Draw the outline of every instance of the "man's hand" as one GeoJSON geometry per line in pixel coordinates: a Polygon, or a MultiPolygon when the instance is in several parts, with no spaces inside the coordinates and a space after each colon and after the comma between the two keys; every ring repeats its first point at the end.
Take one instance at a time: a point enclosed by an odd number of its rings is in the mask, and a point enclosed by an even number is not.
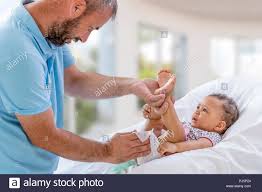
{"type": "Polygon", "coordinates": [[[131,92],[135,95],[141,98],[148,104],[151,106],[156,107],[161,107],[165,99],[165,94],[163,94],[158,91],[158,93],[154,95],[153,93],[159,88],[158,82],[155,80],[149,79],[145,79],[147,80],[139,80],[132,83],[131,88],[131,92]]]}
{"type": "Polygon", "coordinates": [[[107,162],[112,163],[119,163],[127,161],[133,159],[144,156],[149,155],[151,151],[150,147],[150,143],[149,139],[142,143],[139,139],[134,132],[132,133],[121,133],[114,135],[107,145],[108,149],[109,157],[107,161],[107,162]]]}

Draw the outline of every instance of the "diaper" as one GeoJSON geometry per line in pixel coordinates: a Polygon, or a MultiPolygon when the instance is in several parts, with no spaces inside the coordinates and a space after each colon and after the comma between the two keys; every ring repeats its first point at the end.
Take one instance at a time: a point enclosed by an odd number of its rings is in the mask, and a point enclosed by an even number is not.
{"type": "Polygon", "coordinates": [[[160,144],[157,137],[154,133],[152,129],[152,131],[147,131],[141,130],[143,131],[139,131],[135,132],[138,137],[139,138],[141,142],[143,142],[149,138],[150,139],[151,153],[149,155],[142,157],[137,158],[137,164],[140,165],[153,160],[156,159],[160,158],[161,156],[158,152],[157,150],[160,144]]]}
{"type": "MultiPolygon", "coordinates": [[[[157,137],[154,133],[153,131],[146,131],[142,130],[138,131],[138,130],[135,132],[138,137],[142,143],[143,142],[145,141],[149,138],[150,140],[151,152],[149,155],[132,160],[116,165],[109,169],[106,173],[109,174],[124,174],[128,173],[128,171],[139,165],[143,164],[150,161],[161,157],[159,153],[157,151],[159,144],[160,144],[157,137]]],[[[163,132],[160,133],[163,134],[163,132]]]]}

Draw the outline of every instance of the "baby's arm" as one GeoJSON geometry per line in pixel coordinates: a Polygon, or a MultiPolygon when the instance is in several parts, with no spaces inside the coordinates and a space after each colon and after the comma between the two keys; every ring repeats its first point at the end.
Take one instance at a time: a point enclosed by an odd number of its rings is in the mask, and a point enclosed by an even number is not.
{"type": "Polygon", "coordinates": [[[158,147],[158,152],[162,155],[164,155],[166,153],[176,153],[188,151],[193,150],[206,148],[211,147],[213,146],[212,142],[209,139],[205,138],[201,138],[197,140],[187,141],[176,143],[167,142],[160,144],[159,149],[158,147]]]}

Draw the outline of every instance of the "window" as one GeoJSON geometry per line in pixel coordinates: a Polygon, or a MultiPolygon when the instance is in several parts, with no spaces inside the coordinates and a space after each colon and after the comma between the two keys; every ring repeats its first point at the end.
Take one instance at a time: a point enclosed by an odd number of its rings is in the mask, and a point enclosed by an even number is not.
{"type": "MultiPolygon", "coordinates": [[[[159,28],[146,25],[140,24],[138,33],[139,55],[139,70],[138,74],[140,79],[151,78],[156,78],[157,74],[160,69],[169,69],[176,74],[178,81],[176,88],[175,94],[177,99],[185,95],[186,90],[186,86],[181,86],[182,84],[186,85],[188,83],[184,82],[187,80],[186,73],[186,38],[181,34],[169,32],[168,30],[163,30],[159,28]]],[[[139,99],[139,108],[145,103],[139,99]]]]}
{"type": "Polygon", "coordinates": [[[239,46],[238,50],[239,52],[239,56],[238,73],[241,74],[250,76],[261,79],[262,65],[262,40],[249,40],[241,39],[243,40],[239,41],[239,46]]]}
{"type": "Polygon", "coordinates": [[[212,39],[211,44],[211,62],[212,68],[216,75],[220,76],[221,77],[231,76],[231,75],[235,74],[235,61],[236,57],[235,52],[235,43],[232,39],[228,39],[224,38],[226,39],[212,39]]]}
{"type": "Polygon", "coordinates": [[[172,53],[173,45],[172,46],[173,40],[173,34],[169,34],[168,31],[162,31],[162,32],[156,28],[143,26],[140,26],[139,33],[139,77],[142,78],[155,78],[156,75],[158,71],[162,68],[167,68],[171,70],[175,69],[174,68],[174,61],[172,53]]]}
{"type": "MultiPolygon", "coordinates": [[[[93,31],[88,40],[88,43],[78,43],[70,45],[72,52],[76,59],[76,63],[78,68],[82,71],[95,72],[106,75],[113,76],[114,72],[114,64],[115,66],[114,57],[114,26],[112,22],[108,22],[103,28],[98,31],[93,31]]],[[[102,100],[84,100],[82,99],[65,97],[65,128],[69,130],[78,134],[84,134],[92,132],[91,127],[95,127],[96,137],[99,137],[103,135],[103,129],[100,129],[101,125],[100,124],[104,123],[109,127],[113,122],[113,114],[114,112],[112,99],[102,100]],[[100,122],[99,126],[97,126],[98,121],[100,122]]]]}
{"type": "Polygon", "coordinates": [[[262,63],[262,40],[256,39],[236,38],[234,39],[216,38],[211,40],[211,62],[213,70],[217,75],[217,76],[222,77],[236,75],[243,75],[261,79],[262,63]]]}
{"type": "MultiPolygon", "coordinates": [[[[95,101],[89,101],[81,99],[75,98],[65,97],[65,128],[74,132],[81,134],[85,133],[90,126],[95,122],[97,118],[96,107],[97,105],[95,101]]],[[[99,32],[93,31],[89,38],[89,43],[87,44],[77,43],[70,45],[70,47],[75,58],[77,67],[82,71],[96,71],[98,60],[98,44],[99,32]]]]}
{"type": "Polygon", "coordinates": [[[8,17],[13,9],[19,4],[19,1],[15,0],[11,0],[7,1],[1,1],[0,6],[0,24],[3,21],[7,18],[8,18],[8,17]]]}

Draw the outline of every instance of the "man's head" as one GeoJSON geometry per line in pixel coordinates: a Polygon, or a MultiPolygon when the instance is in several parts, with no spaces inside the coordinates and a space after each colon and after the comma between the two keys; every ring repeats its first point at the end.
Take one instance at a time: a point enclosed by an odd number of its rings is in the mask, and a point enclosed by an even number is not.
{"type": "Polygon", "coordinates": [[[72,40],[76,42],[77,41],[86,42],[89,36],[93,30],[97,30],[101,27],[111,18],[115,18],[117,11],[118,5],[116,0],[62,0],[46,0],[50,1],[50,5],[58,9],[63,16],[60,17],[58,14],[57,21],[55,21],[49,26],[47,30],[46,39],[52,43],[58,46],[62,46],[66,43],[71,43],[72,40]]]}

